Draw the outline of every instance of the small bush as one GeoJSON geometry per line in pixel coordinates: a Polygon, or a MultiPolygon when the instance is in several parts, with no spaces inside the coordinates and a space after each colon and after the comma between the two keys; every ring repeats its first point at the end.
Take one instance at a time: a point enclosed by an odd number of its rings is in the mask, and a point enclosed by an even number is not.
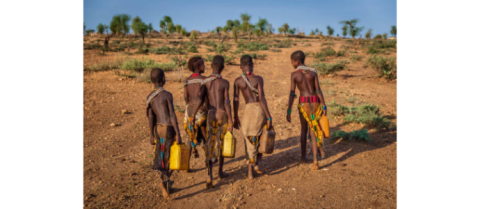
{"type": "MultiPolygon", "coordinates": [[[[290,48],[292,44],[293,41],[290,39],[285,39],[287,40],[282,40],[275,44],[273,44],[273,47],[278,48],[290,48]]],[[[295,43],[294,45],[296,45],[295,43]]]]}
{"type": "Polygon", "coordinates": [[[244,50],[240,48],[236,49],[233,53],[235,54],[239,54],[244,52],[244,50]]]}
{"type": "Polygon", "coordinates": [[[332,42],[328,42],[326,43],[322,43],[321,46],[327,45],[330,46],[336,45],[332,42]]]}
{"type": "Polygon", "coordinates": [[[266,58],[268,56],[265,54],[258,54],[254,53],[251,53],[247,54],[243,54],[240,56],[249,55],[253,58],[251,59],[258,59],[262,60],[266,58]]]}
{"type": "Polygon", "coordinates": [[[365,129],[361,129],[359,130],[355,130],[351,132],[348,133],[344,131],[334,131],[330,136],[333,138],[339,138],[351,140],[356,140],[363,141],[372,142],[372,140],[369,135],[368,132],[369,131],[365,129]]]}
{"type": "Polygon", "coordinates": [[[259,42],[250,42],[246,44],[245,44],[241,41],[239,41],[237,45],[237,48],[241,48],[248,51],[253,51],[268,50],[268,47],[266,45],[259,42]]]}
{"type": "Polygon", "coordinates": [[[277,49],[271,49],[272,52],[276,52],[277,53],[282,51],[278,49],[277,49]]]}
{"type": "Polygon", "coordinates": [[[334,64],[318,63],[316,63],[312,64],[311,67],[316,69],[320,74],[325,75],[332,74],[335,72],[340,71],[345,69],[346,65],[347,64],[343,61],[340,61],[334,64]]]}
{"type": "Polygon", "coordinates": [[[391,80],[396,79],[397,75],[397,73],[396,58],[379,56],[373,56],[369,57],[364,66],[368,66],[373,68],[377,73],[379,77],[383,77],[387,79],[387,80],[391,80]]]}
{"type": "Polygon", "coordinates": [[[187,62],[188,61],[184,58],[179,56],[175,56],[170,58],[172,62],[176,63],[179,66],[186,66],[187,62]]]}
{"type": "Polygon", "coordinates": [[[198,53],[198,50],[196,46],[194,45],[193,45],[188,48],[188,52],[193,53],[198,53]]]}
{"type": "Polygon", "coordinates": [[[121,66],[121,69],[125,70],[129,70],[133,72],[142,72],[148,69],[150,70],[153,68],[159,68],[165,71],[170,71],[175,69],[179,67],[178,66],[175,62],[167,63],[156,63],[152,60],[151,59],[141,60],[131,59],[133,60],[128,60],[124,62],[121,66]]]}
{"type": "Polygon", "coordinates": [[[183,50],[175,48],[171,48],[166,46],[162,46],[164,47],[157,48],[153,50],[152,49],[153,53],[158,54],[169,54],[173,55],[180,54],[185,54],[187,53],[183,50]]]}
{"type": "Polygon", "coordinates": [[[228,51],[229,49],[230,51],[231,46],[232,45],[228,44],[221,43],[217,45],[215,49],[215,51],[217,54],[221,54],[228,51]]]}
{"type": "Polygon", "coordinates": [[[351,60],[355,62],[360,60],[364,57],[363,56],[357,55],[353,54],[355,55],[352,55],[351,60]]]}
{"type": "Polygon", "coordinates": [[[207,46],[216,47],[216,45],[215,41],[206,41],[203,43],[207,46]]]}
{"type": "Polygon", "coordinates": [[[345,56],[346,52],[347,51],[338,51],[336,55],[338,57],[345,56]]]}

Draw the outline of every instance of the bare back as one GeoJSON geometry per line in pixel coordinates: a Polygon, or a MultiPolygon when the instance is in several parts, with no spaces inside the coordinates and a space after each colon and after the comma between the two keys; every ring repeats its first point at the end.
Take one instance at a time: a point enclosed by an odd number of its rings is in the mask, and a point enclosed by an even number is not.
{"type": "MultiPolygon", "coordinates": [[[[170,109],[173,108],[173,104],[174,103],[170,104],[169,98],[172,98],[172,94],[170,92],[166,91],[161,91],[157,96],[152,99],[150,103],[150,107],[147,111],[153,111],[154,114],[156,119],[156,123],[159,124],[172,125],[171,119],[170,116],[171,111],[175,111],[170,109]]],[[[148,95],[150,96],[153,92],[148,95]]]]}
{"type": "MultiPolygon", "coordinates": [[[[235,80],[235,84],[240,90],[245,100],[246,105],[247,104],[249,103],[260,102],[260,100],[259,96],[255,95],[248,86],[244,79],[240,77],[235,80]]],[[[246,76],[253,88],[259,89],[259,83],[263,81],[263,78],[259,76],[255,75],[246,75],[246,76]]]]}
{"type": "Polygon", "coordinates": [[[208,93],[208,99],[209,103],[208,105],[208,109],[216,109],[225,110],[225,99],[226,99],[228,95],[229,83],[228,81],[221,78],[218,78],[218,79],[208,82],[205,85],[206,89],[208,93]]]}
{"type": "Polygon", "coordinates": [[[304,72],[300,71],[296,71],[291,74],[292,78],[292,89],[294,89],[294,88],[293,84],[297,86],[300,92],[300,96],[311,96],[316,95],[315,90],[315,85],[317,80],[316,78],[316,74],[313,72],[306,71],[304,72]]]}
{"type": "MultiPolygon", "coordinates": [[[[202,102],[201,101],[201,90],[202,86],[201,83],[191,83],[193,84],[189,84],[186,86],[184,88],[185,96],[184,94],[186,104],[188,104],[193,103],[193,104],[202,102]]],[[[191,80],[199,79],[203,80],[207,77],[200,75],[198,76],[192,77],[188,77],[186,81],[191,80]]]]}

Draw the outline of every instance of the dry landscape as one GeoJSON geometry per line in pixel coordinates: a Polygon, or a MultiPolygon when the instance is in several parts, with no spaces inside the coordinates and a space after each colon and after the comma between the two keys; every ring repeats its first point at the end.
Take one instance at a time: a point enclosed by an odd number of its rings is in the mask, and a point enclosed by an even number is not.
{"type": "MultiPolygon", "coordinates": [[[[103,36],[84,36],[84,207],[89,208],[354,208],[396,208],[397,200],[396,167],[397,153],[396,119],[397,115],[396,53],[396,40],[333,38],[317,36],[293,36],[275,35],[259,38],[239,37],[238,43],[230,37],[221,43],[217,34],[203,34],[193,40],[180,37],[145,37],[145,45],[140,37],[112,37],[109,42],[109,51],[103,48],[103,36]],[[210,63],[212,55],[221,54],[229,61],[222,74],[230,83],[241,74],[238,58],[247,53],[256,55],[254,73],[264,78],[266,97],[277,133],[274,153],[264,157],[263,165],[268,172],[252,180],[247,179],[244,145],[240,131],[234,130],[237,141],[236,159],[226,159],[224,170],[231,176],[221,180],[217,178],[217,164],[214,168],[214,188],[206,191],[205,184],[207,173],[202,152],[199,159],[191,158],[190,165],[192,172],[188,173],[175,171],[171,178],[174,182],[170,201],[161,196],[159,175],[150,168],[152,164],[153,146],[149,144],[148,122],[145,111],[145,99],[153,87],[148,78],[148,72],[153,66],[166,69],[167,82],[164,88],[173,93],[177,116],[183,140],[187,139],[183,126],[184,106],[182,80],[191,74],[183,64],[192,56],[201,55],[206,61],[206,76],[211,73],[210,63]],[[300,164],[300,124],[295,100],[291,124],[286,121],[286,115],[290,85],[290,73],[294,71],[290,63],[290,53],[302,49],[307,55],[306,64],[316,68],[319,72],[321,87],[328,106],[328,116],[333,136],[325,141],[326,157],[320,161],[320,171],[311,171],[312,156],[307,142],[308,164],[300,164]],[[394,70],[386,72],[394,63],[394,70]]],[[[239,114],[243,114],[244,103],[241,98],[239,114]]],[[[233,96],[233,84],[230,89],[233,96]]]]}

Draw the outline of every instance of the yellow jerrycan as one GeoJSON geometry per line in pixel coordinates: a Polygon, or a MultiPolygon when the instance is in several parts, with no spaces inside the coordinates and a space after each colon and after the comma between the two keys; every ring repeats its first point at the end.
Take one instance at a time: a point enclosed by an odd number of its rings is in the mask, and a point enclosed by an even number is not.
{"type": "Polygon", "coordinates": [[[235,157],[236,141],[236,140],[230,131],[227,131],[224,137],[223,143],[222,156],[226,158],[233,158],[235,157]]]}
{"type": "Polygon", "coordinates": [[[189,166],[190,154],[190,148],[186,145],[183,143],[179,144],[175,141],[174,140],[173,144],[170,149],[169,169],[172,170],[188,170],[189,166]]]}
{"type": "Polygon", "coordinates": [[[327,117],[323,114],[322,115],[320,119],[320,125],[325,137],[328,138],[329,136],[329,122],[327,117]]]}

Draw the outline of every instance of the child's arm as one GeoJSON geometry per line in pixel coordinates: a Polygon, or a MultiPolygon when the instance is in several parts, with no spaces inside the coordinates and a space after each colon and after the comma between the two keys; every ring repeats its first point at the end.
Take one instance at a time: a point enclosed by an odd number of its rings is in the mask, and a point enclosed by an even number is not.
{"type": "Polygon", "coordinates": [[[238,118],[239,100],[239,90],[240,90],[237,86],[235,82],[234,84],[234,99],[233,103],[234,115],[234,128],[239,129],[240,123],[239,119],[238,118]]]}
{"type": "Polygon", "coordinates": [[[147,110],[147,114],[149,122],[149,127],[151,135],[150,140],[151,145],[155,145],[155,136],[154,129],[156,122],[156,116],[154,112],[150,106],[148,106],[147,110]]]}
{"type": "Polygon", "coordinates": [[[185,104],[188,104],[189,103],[189,99],[188,95],[187,86],[184,86],[184,96],[185,104]]]}
{"type": "Polygon", "coordinates": [[[182,143],[181,135],[178,126],[178,124],[176,116],[174,109],[173,102],[173,98],[171,93],[167,92],[166,96],[169,113],[169,114],[171,121],[172,124],[177,135],[177,143],[180,144],[182,143]]]}
{"type": "Polygon", "coordinates": [[[267,123],[268,129],[271,129],[272,125],[272,119],[268,109],[267,101],[266,101],[264,92],[263,83],[263,79],[264,78],[260,77],[258,85],[258,91],[260,103],[263,110],[265,114],[268,119],[267,123]]]}
{"type": "Polygon", "coordinates": [[[225,109],[227,113],[228,121],[228,131],[232,132],[233,130],[233,124],[232,120],[231,107],[229,97],[229,84],[227,80],[227,84],[224,91],[224,95],[225,101],[224,100],[225,109]]]}
{"type": "Polygon", "coordinates": [[[294,77],[292,72],[291,77],[291,90],[289,96],[289,100],[287,112],[287,121],[290,122],[291,122],[291,110],[295,96],[296,85],[294,77]]]}
{"type": "Polygon", "coordinates": [[[317,96],[320,98],[321,104],[323,106],[325,106],[325,110],[324,108],[323,111],[326,117],[327,113],[326,104],[324,99],[322,90],[321,89],[319,84],[318,75],[316,75],[315,78],[315,87],[317,96]]]}

